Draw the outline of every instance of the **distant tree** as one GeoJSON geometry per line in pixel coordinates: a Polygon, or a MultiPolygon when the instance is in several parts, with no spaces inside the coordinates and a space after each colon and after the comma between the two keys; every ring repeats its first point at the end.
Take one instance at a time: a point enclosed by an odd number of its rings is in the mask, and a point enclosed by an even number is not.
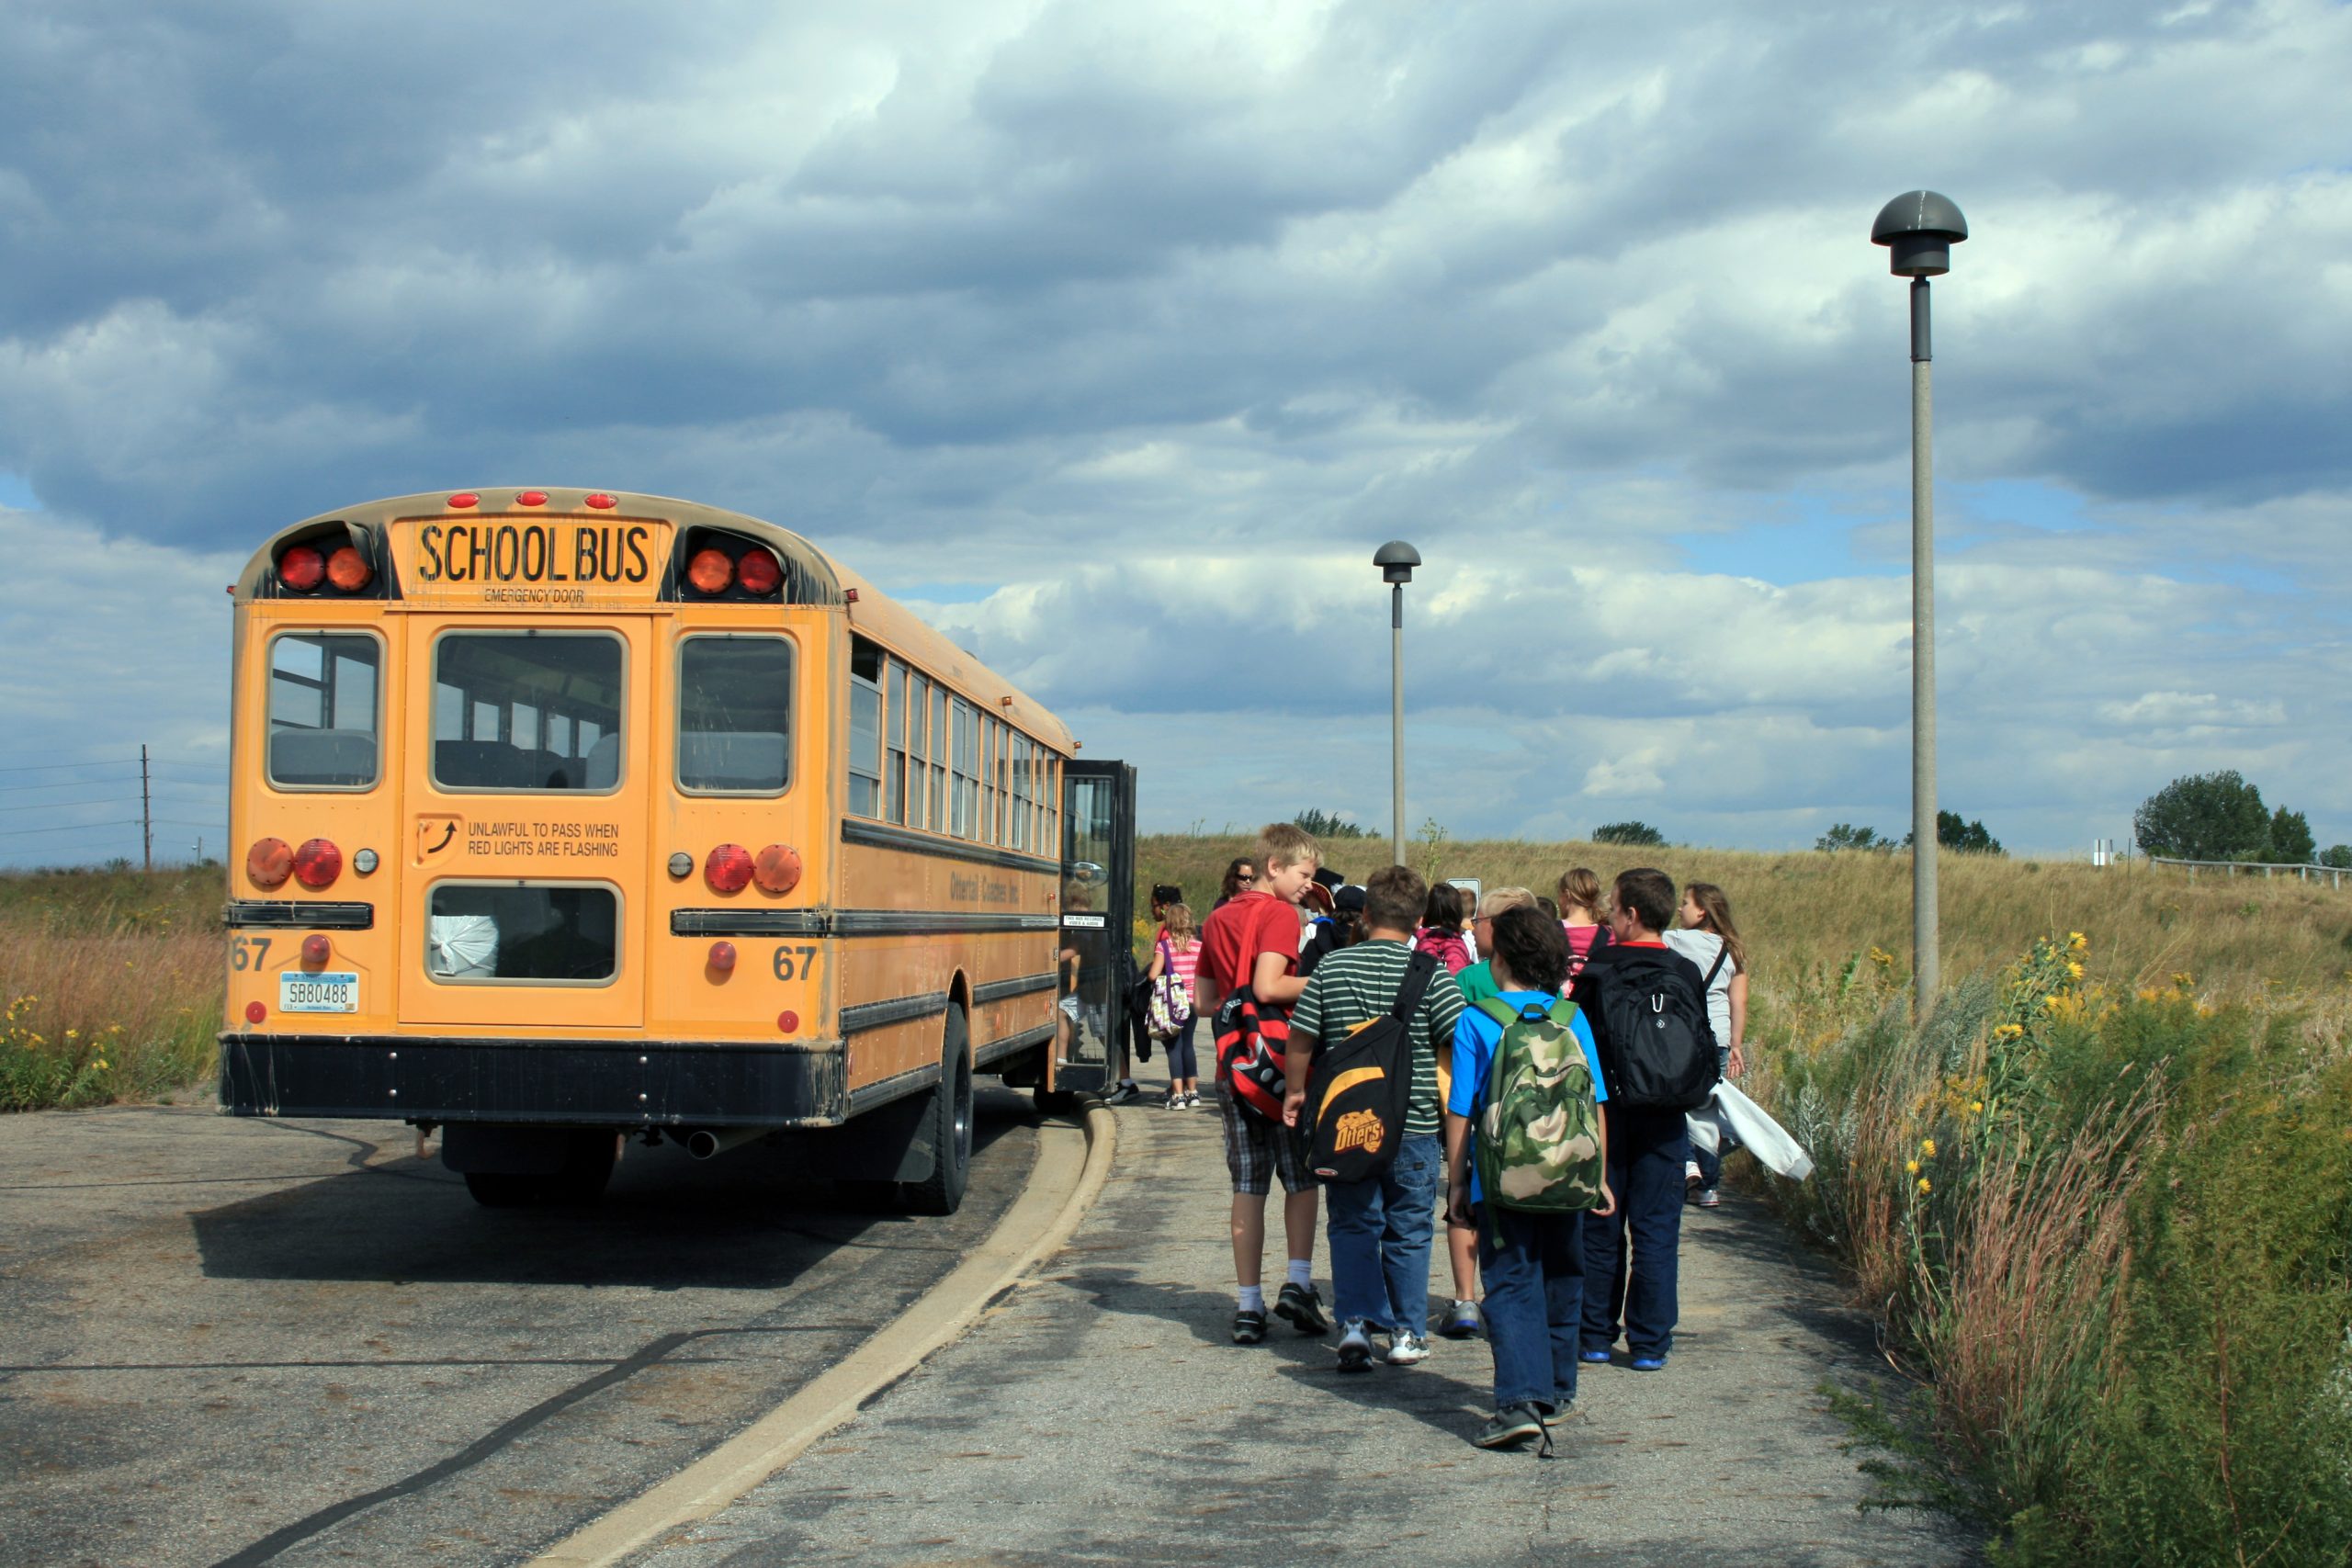
{"type": "Polygon", "coordinates": [[[2315,840],[2304,814],[2279,807],[2271,818],[2266,859],[2277,863],[2311,864],[2316,851],[2315,840]]]}
{"type": "Polygon", "coordinates": [[[1593,832],[1593,841],[1605,844],[1638,847],[1663,846],[1668,842],[1663,832],[1652,826],[1637,819],[1600,825],[1593,832]]]}
{"type": "Polygon", "coordinates": [[[2233,769],[2180,777],[2148,797],[2134,814],[2135,840],[2145,853],[2171,858],[2214,861],[2233,859],[2262,851],[2269,840],[2272,819],[2256,788],[2233,769]]]}
{"type": "Polygon", "coordinates": [[[1978,820],[1964,821],[1959,813],[1940,810],[1938,814],[1938,840],[1941,847],[1964,853],[2006,854],[2004,848],[1978,820]]]}
{"type": "Polygon", "coordinates": [[[1851,850],[1885,851],[1894,848],[1893,841],[1883,838],[1872,828],[1837,823],[1816,840],[1816,850],[1826,852],[1851,850]]]}
{"type": "Polygon", "coordinates": [[[1345,819],[1337,814],[1315,808],[1301,811],[1294,819],[1295,824],[1318,839],[1356,839],[1368,837],[1368,830],[1361,825],[1345,819]]]}
{"type": "Polygon", "coordinates": [[[2337,844],[2329,848],[2320,855],[2317,863],[2335,869],[2352,869],[2352,845],[2337,844]]]}

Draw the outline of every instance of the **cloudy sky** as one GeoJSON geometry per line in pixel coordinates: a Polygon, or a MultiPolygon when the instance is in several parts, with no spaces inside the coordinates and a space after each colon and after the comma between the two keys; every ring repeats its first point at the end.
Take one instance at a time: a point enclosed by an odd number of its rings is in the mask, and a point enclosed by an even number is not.
{"type": "Polygon", "coordinates": [[[1974,231],[1935,291],[1943,800],[2016,848],[2080,852],[2177,774],[2235,766],[2332,841],[2352,839],[2346,523],[2352,520],[2352,10],[2342,4],[1470,4],[960,0],[701,4],[0,0],[0,865],[136,850],[136,750],[154,751],[162,852],[221,841],[229,578],[270,530],[345,502],[435,488],[553,482],[686,495],[794,526],[905,598],[1066,716],[1094,754],[1136,761],[1148,828],[1246,825],[1314,806],[1387,823],[1387,605],[1370,553],[1401,536],[1429,561],[1408,595],[1408,818],[1465,836],[1564,836],[1637,817],[1688,842],[1781,848],[1842,819],[1901,833],[1908,816],[1908,373],[1905,289],[1866,236],[1883,201],[1923,185],[1958,199],[1974,231]]]}

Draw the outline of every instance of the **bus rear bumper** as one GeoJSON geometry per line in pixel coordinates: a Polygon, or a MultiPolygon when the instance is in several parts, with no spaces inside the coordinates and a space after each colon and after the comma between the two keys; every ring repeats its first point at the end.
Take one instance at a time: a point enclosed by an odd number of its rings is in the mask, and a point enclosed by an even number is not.
{"type": "Polygon", "coordinates": [[[413,1036],[288,1036],[229,1032],[220,1035],[220,1103],[223,1113],[246,1116],[395,1120],[435,1123],[475,1122],[573,1125],[815,1128],[839,1125],[868,1103],[868,1095],[850,1096],[841,1042],[797,1042],[785,1046],[695,1043],[446,1040],[413,1036]]]}

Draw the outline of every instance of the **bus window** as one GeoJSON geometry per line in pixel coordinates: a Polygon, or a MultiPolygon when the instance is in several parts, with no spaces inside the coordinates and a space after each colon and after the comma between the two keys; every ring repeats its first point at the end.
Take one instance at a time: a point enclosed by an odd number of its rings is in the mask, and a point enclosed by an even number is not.
{"type": "Polygon", "coordinates": [[[887,706],[887,745],[884,773],[884,819],[896,824],[906,821],[908,671],[904,665],[894,660],[889,665],[888,699],[887,706]]]}
{"type": "Polygon", "coordinates": [[[607,984],[616,973],[617,893],[608,886],[590,885],[444,882],[431,889],[426,925],[425,968],[435,982],[465,984],[504,982],[607,984]]]}
{"type": "Polygon", "coordinates": [[[444,634],[435,645],[431,766],[433,784],[444,791],[611,792],[618,786],[621,711],[624,695],[624,648],[619,637],[605,633],[451,633],[444,634]]]}
{"type": "Polygon", "coordinates": [[[680,791],[695,794],[777,795],[787,786],[794,704],[793,648],[788,640],[774,637],[696,636],[680,643],[676,779],[680,791]]]}
{"type": "Polygon", "coordinates": [[[1017,734],[1012,740],[1012,797],[1011,847],[1016,850],[1026,850],[1029,842],[1031,741],[1017,734]]]}
{"type": "Polygon", "coordinates": [[[954,821],[952,830],[957,837],[978,839],[978,727],[977,712],[959,698],[953,703],[954,821]]]}
{"type": "Polygon", "coordinates": [[[846,808],[851,814],[870,818],[879,817],[881,691],[881,657],[877,647],[860,638],[853,638],[850,699],[849,794],[846,808]]]}
{"type": "Polygon", "coordinates": [[[366,789],[376,784],[379,767],[379,645],[373,637],[354,634],[283,633],[271,639],[266,765],[269,784],[280,789],[366,789]]]}
{"type": "Polygon", "coordinates": [[[906,820],[910,826],[922,827],[925,819],[924,804],[928,773],[926,735],[929,703],[929,682],[920,673],[910,673],[906,710],[908,762],[906,820]]]}
{"type": "Polygon", "coordinates": [[[929,826],[933,831],[944,832],[948,830],[948,807],[949,795],[946,766],[950,750],[948,695],[944,688],[934,685],[932,691],[932,719],[930,737],[931,776],[929,800],[929,826]]]}

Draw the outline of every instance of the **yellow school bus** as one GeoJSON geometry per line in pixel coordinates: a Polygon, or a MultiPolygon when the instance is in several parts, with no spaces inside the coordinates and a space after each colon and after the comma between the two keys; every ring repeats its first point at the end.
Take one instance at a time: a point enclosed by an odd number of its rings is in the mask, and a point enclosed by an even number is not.
{"type": "Polygon", "coordinates": [[[918,1212],[952,1212],[967,1180],[976,1071],[1056,1095],[1100,1086],[1119,1058],[1133,818],[1133,771],[1074,758],[1076,740],[1054,716],[797,534],[733,512],[643,494],[504,487],[413,495],[346,508],[286,527],[253,557],[235,587],[227,1000],[219,1095],[232,1115],[394,1119],[441,1131],[442,1157],[487,1204],[582,1199],[602,1191],[623,1138],[677,1139],[704,1157],[758,1138],[786,1144],[816,1174],[876,1185],[918,1212]]]}

